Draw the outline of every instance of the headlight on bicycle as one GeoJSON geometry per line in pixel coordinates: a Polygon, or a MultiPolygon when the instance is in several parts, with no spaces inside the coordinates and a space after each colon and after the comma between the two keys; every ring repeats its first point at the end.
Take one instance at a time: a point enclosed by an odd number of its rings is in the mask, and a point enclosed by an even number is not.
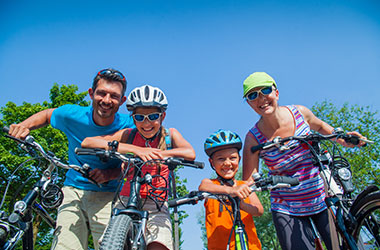
{"type": "Polygon", "coordinates": [[[338,170],[338,174],[341,179],[345,181],[347,181],[351,179],[352,177],[350,170],[346,168],[341,168],[338,170]]]}

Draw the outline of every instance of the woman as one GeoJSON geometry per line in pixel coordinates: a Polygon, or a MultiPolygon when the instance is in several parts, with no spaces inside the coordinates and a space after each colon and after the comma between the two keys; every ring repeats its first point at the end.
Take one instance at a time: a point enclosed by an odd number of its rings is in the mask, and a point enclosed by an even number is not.
{"type": "MultiPolygon", "coordinates": [[[[277,137],[299,136],[309,134],[311,129],[324,135],[333,133],[333,127],[319,119],[306,107],[300,105],[278,106],[279,94],[276,83],[273,78],[264,72],[254,72],[243,82],[244,94],[247,102],[254,111],[262,117],[249,131],[246,136],[243,154],[243,179],[248,180],[254,172],[258,172],[259,164],[259,158],[263,159],[268,167],[271,175],[298,177],[301,183],[297,186],[287,189],[276,190],[271,192],[271,207],[273,220],[282,249],[315,249],[310,220],[312,219],[323,239],[328,249],[332,249],[329,229],[327,208],[325,202],[325,194],[323,181],[319,174],[319,167],[312,164],[312,156],[309,149],[304,147],[297,141],[289,141],[296,146],[289,150],[281,151],[277,148],[272,148],[253,153],[250,152],[251,147],[272,140],[277,137]]],[[[353,147],[342,139],[338,139],[338,143],[344,146],[353,147]]],[[[359,133],[355,132],[348,133],[362,137],[359,133]]],[[[365,144],[361,142],[359,146],[365,144]]]]}

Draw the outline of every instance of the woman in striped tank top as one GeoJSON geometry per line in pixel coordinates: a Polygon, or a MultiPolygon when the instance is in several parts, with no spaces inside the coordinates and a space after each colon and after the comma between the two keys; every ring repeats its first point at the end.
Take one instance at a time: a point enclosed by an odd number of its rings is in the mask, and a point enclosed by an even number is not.
{"type": "MultiPolygon", "coordinates": [[[[323,180],[320,176],[318,167],[312,164],[312,157],[308,148],[296,141],[290,141],[289,144],[293,145],[290,150],[281,151],[277,148],[272,148],[251,154],[250,147],[272,140],[278,136],[283,137],[305,135],[313,130],[322,134],[329,134],[333,133],[333,127],[319,119],[306,107],[300,105],[278,106],[279,94],[275,80],[264,72],[254,72],[244,82],[244,96],[251,107],[261,117],[254,127],[250,129],[246,136],[243,155],[243,180],[250,179],[253,173],[258,172],[259,164],[259,158],[262,158],[269,169],[271,175],[298,177],[300,181],[300,185],[290,188],[271,191],[271,207],[273,220],[282,249],[315,249],[311,225],[309,217],[313,220],[328,249],[332,249],[331,244],[327,208],[324,201],[325,197],[323,180]]],[[[341,139],[337,141],[344,146],[352,146],[341,139]]],[[[356,131],[349,133],[362,137],[356,131]]]]}

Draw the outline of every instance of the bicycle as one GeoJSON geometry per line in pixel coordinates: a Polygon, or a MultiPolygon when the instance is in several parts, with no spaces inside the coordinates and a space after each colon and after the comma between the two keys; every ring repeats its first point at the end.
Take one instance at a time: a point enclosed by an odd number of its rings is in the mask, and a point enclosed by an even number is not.
{"type": "MultiPolygon", "coordinates": [[[[34,245],[33,238],[33,212],[39,215],[50,227],[55,228],[56,224],[54,220],[46,210],[56,208],[62,203],[63,198],[63,194],[60,188],[57,184],[58,179],[58,175],[52,172],[58,167],[65,169],[73,169],[79,172],[84,176],[88,178],[88,174],[91,169],[89,165],[80,166],[67,164],[64,163],[51,152],[46,152],[42,146],[30,135],[23,140],[8,135],[9,130],[8,126],[1,129],[6,133],[4,136],[19,143],[19,146],[29,154],[31,158],[22,163],[16,168],[8,179],[8,183],[5,189],[2,200],[0,204],[0,209],[3,207],[8,190],[12,180],[18,170],[32,160],[36,160],[40,162],[42,166],[46,166],[38,182],[34,184],[27,194],[21,199],[15,202],[12,212],[9,216],[5,210],[0,210],[0,249],[9,250],[14,249],[18,243],[22,240],[23,249],[33,249],[34,245]],[[46,162],[41,161],[46,160],[46,162]]],[[[91,181],[97,184],[92,179],[91,181]]]]}
{"type": "MultiPolygon", "coordinates": [[[[371,185],[357,195],[356,198],[353,198],[354,187],[352,181],[352,173],[349,162],[343,156],[337,145],[336,139],[343,138],[346,142],[357,145],[360,139],[366,143],[374,143],[371,141],[363,139],[356,136],[344,133],[343,130],[338,128],[330,135],[312,134],[301,136],[292,136],[284,138],[276,137],[271,141],[251,147],[251,152],[253,153],[259,150],[268,150],[273,147],[277,147],[281,150],[290,150],[298,146],[294,141],[298,141],[309,148],[312,155],[313,164],[318,166],[327,191],[325,202],[332,217],[337,231],[338,242],[340,249],[370,249],[367,247],[373,247],[380,248],[380,226],[379,222],[380,204],[380,192],[377,186],[371,185]],[[330,141],[332,144],[332,151],[326,144],[322,141],[330,141]]],[[[318,236],[314,235],[319,245],[318,236]]]]}
{"type": "MultiPolygon", "coordinates": [[[[141,186],[144,184],[150,185],[152,189],[147,198],[153,200],[156,205],[157,209],[161,209],[162,206],[167,199],[168,188],[158,188],[152,185],[153,178],[165,178],[160,175],[151,175],[149,172],[142,176],[142,168],[147,164],[163,164],[168,166],[169,170],[173,170],[178,166],[187,166],[197,168],[204,168],[204,162],[189,161],[179,158],[168,158],[164,160],[159,159],[143,162],[141,159],[129,154],[122,154],[116,151],[118,144],[116,141],[109,143],[111,150],[83,148],[77,148],[75,153],[83,155],[95,155],[104,160],[111,158],[118,159],[125,163],[125,169],[119,179],[119,185],[112,204],[112,209],[110,221],[105,231],[100,245],[100,249],[108,250],[121,249],[126,249],[141,250],[146,249],[145,234],[146,225],[149,217],[149,212],[143,210],[143,202],[140,193],[141,186]],[[124,179],[131,169],[133,170],[133,176],[130,182],[130,189],[129,198],[126,204],[121,201],[119,193],[124,179]],[[124,208],[120,209],[114,206],[118,199],[124,208]]],[[[167,181],[165,186],[168,187],[167,181]]]]}
{"type": "MultiPolygon", "coordinates": [[[[233,231],[235,236],[235,250],[248,250],[248,238],[243,222],[241,218],[240,205],[240,199],[237,197],[232,197],[227,194],[220,194],[202,191],[192,191],[186,196],[168,201],[169,207],[175,207],[186,204],[190,204],[195,205],[200,201],[206,199],[217,199],[226,209],[230,214],[233,224],[228,242],[228,250],[233,231]]],[[[252,186],[250,186],[252,192],[264,191],[269,190],[281,188],[288,188],[299,184],[298,178],[287,177],[279,176],[271,176],[266,178],[262,178],[257,172],[253,177],[255,182],[252,186]]]]}

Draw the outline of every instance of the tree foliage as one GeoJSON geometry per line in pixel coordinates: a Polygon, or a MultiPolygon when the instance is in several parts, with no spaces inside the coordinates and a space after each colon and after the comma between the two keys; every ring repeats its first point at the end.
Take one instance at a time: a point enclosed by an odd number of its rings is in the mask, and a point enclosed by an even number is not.
{"type": "MultiPolygon", "coordinates": [[[[15,172],[19,165],[31,158],[27,153],[18,146],[16,142],[2,136],[0,138],[0,180],[1,192],[3,195],[8,182],[11,182],[4,203],[0,210],[5,210],[8,214],[13,208],[13,203],[22,198],[41,177],[42,172],[44,168],[43,162],[35,161],[30,161],[26,163],[15,172]]],[[[50,102],[45,101],[42,103],[31,104],[26,102],[19,106],[12,102],[8,102],[5,106],[0,108],[1,119],[0,122],[1,127],[21,122],[30,116],[45,109],[51,108],[55,108],[68,103],[77,104],[87,107],[90,103],[84,100],[87,92],[77,94],[78,88],[76,85],[60,86],[55,83],[50,91],[50,102]]],[[[60,130],[53,129],[50,125],[37,130],[31,131],[31,135],[43,146],[45,150],[53,152],[59,158],[67,163],[68,157],[67,151],[68,147],[66,137],[60,130]]],[[[37,215],[35,217],[33,226],[36,240],[37,236],[36,249],[50,249],[51,237],[52,229],[37,215]]],[[[63,182],[64,171],[58,169],[59,182],[63,182]]],[[[57,210],[50,210],[54,218],[57,210]]]]}

